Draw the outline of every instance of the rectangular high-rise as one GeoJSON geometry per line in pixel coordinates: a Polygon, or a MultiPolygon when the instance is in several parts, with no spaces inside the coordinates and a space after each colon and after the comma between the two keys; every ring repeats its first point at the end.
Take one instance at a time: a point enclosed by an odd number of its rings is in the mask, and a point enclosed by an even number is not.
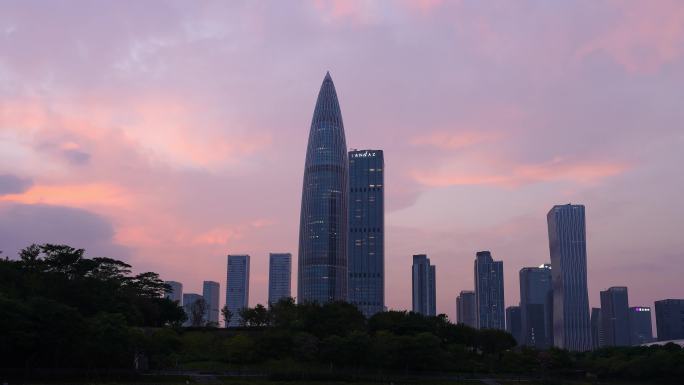
{"type": "Polygon", "coordinates": [[[583,205],[576,205],[568,204],[554,206],[547,214],[549,245],[552,269],[553,305],[553,338],[555,347],[576,351],[585,351],[591,349],[591,340],[587,278],[586,232],[585,225],[585,209],[583,205]]]}
{"type": "Polygon", "coordinates": [[[521,344],[521,310],[519,306],[511,306],[506,308],[505,312],[506,314],[506,331],[512,335],[515,339],[518,344],[521,344]]]}
{"type": "Polygon", "coordinates": [[[291,275],[292,255],[289,253],[270,253],[269,258],[269,285],[268,300],[269,306],[276,303],[283,298],[291,298],[291,275]]]}
{"type": "Polygon", "coordinates": [[[633,346],[639,345],[653,341],[651,312],[651,308],[640,306],[638,307],[630,307],[629,312],[630,341],[633,346]]]}
{"type": "Polygon", "coordinates": [[[228,255],[227,262],[226,305],[232,316],[228,327],[233,327],[242,325],[242,320],[240,316],[240,311],[248,306],[249,291],[250,255],[228,255]]]}
{"type": "Polygon", "coordinates": [[[605,341],[604,337],[602,315],[601,308],[592,308],[591,311],[590,323],[591,333],[591,349],[595,350],[599,349],[605,346],[605,341]]]}
{"type": "Polygon", "coordinates": [[[206,307],[205,319],[208,325],[219,326],[219,299],[220,285],[218,282],[210,281],[203,281],[203,297],[206,303],[206,307]]]}
{"type": "Polygon", "coordinates": [[[436,271],[435,266],[430,264],[429,259],[425,254],[413,255],[412,278],[412,294],[413,312],[419,313],[428,316],[436,316],[436,271]]]}
{"type": "Polygon", "coordinates": [[[521,337],[520,344],[535,347],[541,349],[545,349],[551,346],[551,329],[552,307],[550,303],[552,288],[551,267],[548,263],[537,267],[526,267],[521,269],[519,273],[520,295],[521,329],[521,337]]]}
{"type": "Polygon", "coordinates": [[[461,291],[456,301],[457,312],[456,310],[457,323],[461,323],[474,328],[477,328],[475,309],[476,309],[475,302],[475,295],[474,291],[461,291]]]}
{"type": "Polygon", "coordinates": [[[165,284],[169,285],[171,289],[169,292],[165,293],[164,297],[173,301],[176,301],[181,307],[183,304],[183,287],[182,283],[174,281],[165,281],[165,284]]]}
{"type": "Polygon", "coordinates": [[[478,328],[497,329],[505,330],[504,280],[503,261],[494,261],[489,251],[478,251],[474,263],[474,281],[475,285],[476,319],[478,328]]]}
{"type": "Polygon", "coordinates": [[[382,150],[353,150],[348,153],[349,165],[349,183],[348,248],[349,277],[348,282],[348,301],[359,308],[365,316],[369,317],[376,313],[384,310],[384,158],[382,150]]]}
{"type": "Polygon", "coordinates": [[[183,308],[186,314],[187,319],[183,324],[183,326],[204,326],[200,323],[203,321],[203,318],[195,318],[193,314],[193,305],[198,301],[204,299],[201,295],[194,293],[184,293],[183,296],[183,308]]]}
{"type": "Polygon", "coordinates": [[[612,287],[608,289],[600,292],[601,312],[605,346],[630,346],[629,312],[628,291],[627,287],[612,287]]]}
{"type": "Polygon", "coordinates": [[[658,341],[664,341],[680,339],[684,339],[684,299],[664,299],[666,300],[655,301],[657,335],[658,341]]]}

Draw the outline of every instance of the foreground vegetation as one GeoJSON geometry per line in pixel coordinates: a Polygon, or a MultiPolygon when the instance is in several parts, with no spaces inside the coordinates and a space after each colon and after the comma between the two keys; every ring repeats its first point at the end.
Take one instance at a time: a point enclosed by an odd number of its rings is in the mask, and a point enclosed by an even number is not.
{"type": "Polygon", "coordinates": [[[607,349],[586,353],[576,353],[555,349],[544,351],[516,347],[514,339],[507,333],[499,330],[477,330],[449,322],[446,316],[426,317],[414,313],[393,311],[380,313],[367,320],[353,305],[341,302],[325,304],[296,304],[290,299],[274,304],[270,309],[260,306],[243,311],[244,327],[229,329],[206,327],[180,328],[186,314],[177,304],[161,297],[167,288],[155,273],[131,274],[131,266],[110,258],[85,258],[83,250],[61,245],[33,245],[22,251],[18,260],[0,259],[0,368],[20,368],[25,375],[63,368],[99,373],[136,368],[167,371],[192,370],[262,375],[262,379],[299,381],[310,380],[381,381],[398,376],[407,381],[413,376],[449,378],[500,374],[538,378],[586,378],[639,380],[672,380],[684,377],[684,352],[678,345],[607,349]]]}

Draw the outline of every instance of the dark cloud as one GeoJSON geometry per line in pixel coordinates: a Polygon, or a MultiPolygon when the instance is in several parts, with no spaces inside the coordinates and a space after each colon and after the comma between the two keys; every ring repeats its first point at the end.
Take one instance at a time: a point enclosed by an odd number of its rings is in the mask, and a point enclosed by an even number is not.
{"type": "Polygon", "coordinates": [[[19,250],[33,243],[47,243],[68,244],[74,247],[85,248],[89,256],[107,256],[119,259],[127,259],[130,251],[122,246],[115,244],[113,240],[114,232],[112,225],[106,218],[85,210],[61,206],[14,204],[0,205],[0,248],[5,256],[15,257],[19,250]]]}
{"type": "Polygon", "coordinates": [[[0,196],[8,194],[18,194],[23,192],[29,189],[33,184],[32,180],[27,178],[21,178],[14,175],[8,174],[0,174],[0,196]]]}
{"type": "Polygon", "coordinates": [[[89,153],[76,149],[70,149],[68,150],[64,150],[63,153],[64,157],[71,163],[77,165],[83,165],[88,163],[91,157],[89,153]]]}

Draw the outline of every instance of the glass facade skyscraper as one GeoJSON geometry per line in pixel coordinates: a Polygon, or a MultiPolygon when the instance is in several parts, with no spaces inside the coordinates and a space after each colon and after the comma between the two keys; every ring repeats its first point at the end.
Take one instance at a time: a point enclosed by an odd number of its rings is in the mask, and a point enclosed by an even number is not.
{"type": "Polygon", "coordinates": [[[174,281],[165,281],[165,283],[171,287],[171,291],[165,293],[164,297],[173,301],[176,301],[181,307],[183,304],[183,287],[182,283],[174,281]]]}
{"type": "Polygon", "coordinates": [[[631,346],[630,336],[629,321],[628,287],[612,287],[607,290],[600,292],[601,311],[605,346],[631,346]]]}
{"type": "Polygon", "coordinates": [[[629,312],[630,342],[633,346],[651,342],[653,341],[651,312],[651,308],[640,306],[638,307],[630,307],[629,312]]]}
{"type": "Polygon", "coordinates": [[[427,316],[436,316],[436,267],[430,264],[430,260],[423,254],[413,256],[412,275],[412,311],[427,316]]]}
{"type": "Polygon", "coordinates": [[[291,261],[292,257],[290,253],[270,253],[269,258],[269,286],[268,301],[269,305],[275,304],[281,299],[291,297],[291,261]]]}
{"type": "Polygon", "coordinates": [[[186,321],[183,324],[183,326],[192,326],[192,308],[194,303],[199,300],[204,298],[202,295],[194,293],[186,293],[182,295],[183,301],[183,308],[187,317],[186,321]]]}
{"type": "Polygon", "coordinates": [[[657,335],[658,341],[663,341],[679,339],[684,339],[684,299],[667,299],[663,300],[655,301],[657,335]]]}
{"type": "Polygon", "coordinates": [[[242,320],[239,314],[242,309],[248,307],[249,289],[250,259],[250,255],[228,255],[227,266],[226,301],[226,305],[232,316],[227,327],[241,326],[242,320]]]}
{"type": "Polygon", "coordinates": [[[591,340],[589,306],[587,284],[587,264],[585,218],[585,209],[583,205],[576,205],[568,204],[554,206],[547,215],[550,256],[552,268],[553,308],[553,335],[554,345],[560,348],[576,351],[585,351],[591,349],[591,340]]]}
{"type": "Polygon", "coordinates": [[[203,281],[203,296],[206,302],[207,308],[205,318],[206,321],[215,325],[218,326],[219,322],[219,294],[220,286],[218,282],[210,281],[203,281]]]}
{"type": "Polygon", "coordinates": [[[369,317],[376,313],[384,310],[384,159],[382,150],[353,150],[348,153],[349,163],[349,232],[348,236],[349,288],[348,301],[357,306],[365,316],[369,317]]]}
{"type": "Polygon", "coordinates": [[[520,293],[521,329],[521,340],[519,344],[544,349],[550,347],[551,343],[551,319],[552,307],[549,300],[550,300],[552,288],[551,279],[551,265],[545,264],[539,267],[526,267],[521,269],[519,273],[520,293]]]}
{"type": "Polygon", "coordinates": [[[503,261],[494,261],[489,251],[481,251],[476,253],[476,258],[474,264],[474,276],[476,308],[476,316],[478,328],[497,329],[505,330],[504,280],[503,271],[503,261]]]}
{"type": "Polygon", "coordinates": [[[603,326],[602,313],[601,308],[591,308],[590,324],[591,334],[591,348],[594,350],[599,349],[605,346],[605,341],[604,337],[603,326]]]}
{"type": "Polygon", "coordinates": [[[311,124],[308,141],[303,182],[299,236],[298,281],[297,302],[313,302],[324,303],[337,300],[347,300],[348,292],[347,279],[348,275],[347,236],[348,203],[347,194],[348,163],[344,129],[341,112],[335,88],[331,76],[327,72],[320,89],[311,124]]]}
{"type": "Polygon", "coordinates": [[[457,319],[457,323],[461,323],[474,328],[477,328],[476,318],[475,311],[475,295],[474,291],[461,291],[456,301],[456,305],[457,309],[456,313],[457,319]]]}
{"type": "Polygon", "coordinates": [[[518,344],[521,344],[521,312],[519,306],[510,306],[505,309],[506,317],[506,331],[512,335],[515,339],[518,344]]]}

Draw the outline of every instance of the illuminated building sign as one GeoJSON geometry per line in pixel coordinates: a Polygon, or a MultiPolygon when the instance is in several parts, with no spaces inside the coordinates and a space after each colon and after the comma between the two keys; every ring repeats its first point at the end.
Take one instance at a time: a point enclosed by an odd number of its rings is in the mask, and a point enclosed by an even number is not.
{"type": "Polygon", "coordinates": [[[354,158],[359,158],[374,157],[376,156],[376,152],[372,151],[365,151],[363,152],[353,153],[352,156],[354,158]]]}

